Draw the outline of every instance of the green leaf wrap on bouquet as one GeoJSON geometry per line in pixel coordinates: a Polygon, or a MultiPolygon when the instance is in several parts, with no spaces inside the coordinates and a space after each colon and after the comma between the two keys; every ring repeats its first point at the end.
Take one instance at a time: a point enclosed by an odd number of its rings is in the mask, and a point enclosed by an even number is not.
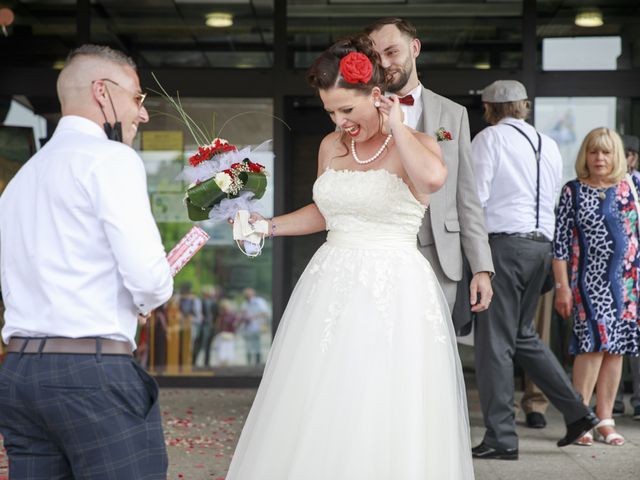
{"type": "Polygon", "coordinates": [[[267,179],[265,173],[246,172],[242,172],[239,176],[242,181],[244,185],[241,191],[250,191],[254,193],[254,197],[252,198],[258,199],[262,198],[266,190],[267,183],[267,179]]]}
{"type": "Polygon", "coordinates": [[[192,187],[187,190],[187,199],[186,199],[188,215],[191,220],[196,221],[204,220],[208,219],[208,214],[212,207],[228,195],[222,191],[215,182],[213,177],[192,187]]]}
{"type": "MultiPolygon", "coordinates": [[[[193,221],[197,221],[208,220],[211,209],[225,198],[236,198],[238,195],[224,193],[215,182],[213,177],[188,189],[186,199],[187,211],[189,219],[193,221]]],[[[239,178],[242,182],[243,186],[240,192],[249,191],[254,193],[254,199],[261,199],[266,190],[267,181],[265,173],[243,172],[239,174],[239,178]]]]}
{"type": "Polygon", "coordinates": [[[185,200],[187,208],[187,213],[190,220],[195,221],[201,221],[209,219],[209,213],[212,208],[202,208],[197,206],[192,203],[188,197],[185,200]]]}

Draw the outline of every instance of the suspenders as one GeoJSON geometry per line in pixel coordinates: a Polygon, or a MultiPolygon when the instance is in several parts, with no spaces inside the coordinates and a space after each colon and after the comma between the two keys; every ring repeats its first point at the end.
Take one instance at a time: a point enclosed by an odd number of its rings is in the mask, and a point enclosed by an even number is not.
{"type": "Polygon", "coordinates": [[[539,222],[540,178],[540,171],[541,149],[541,138],[540,134],[536,131],[537,136],[538,140],[538,148],[536,149],[534,145],[527,135],[518,127],[515,125],[505,122],[506,125],[508,125],[518,131],[527,141],[530,145],[534,153],[536,161],[536,227],[535,225],[536,231],[539,229],[539,222]]]}

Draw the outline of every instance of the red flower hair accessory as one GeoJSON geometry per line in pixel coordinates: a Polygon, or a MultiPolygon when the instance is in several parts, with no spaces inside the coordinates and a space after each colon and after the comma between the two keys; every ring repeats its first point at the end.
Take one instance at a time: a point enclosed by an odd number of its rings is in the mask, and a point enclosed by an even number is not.
{"type": "Polygon", "coordinates": [[[372,77],[373,66],[369,58],[365,54],[358,52],[350,52],[340,60],[339,69],[342,76],[349,83],[355,84],[358,83],[367,84],[372,77]]]}

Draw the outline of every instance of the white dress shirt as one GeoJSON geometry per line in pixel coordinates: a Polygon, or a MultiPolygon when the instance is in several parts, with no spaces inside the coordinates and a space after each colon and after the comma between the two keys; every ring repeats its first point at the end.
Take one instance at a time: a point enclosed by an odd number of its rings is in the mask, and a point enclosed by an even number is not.
{"type": "Polygon", "coordinates": [[[403,123],[408,126],[414,129],[417,129],[418,123],[421,117],[423,109],[423,104],[421,98],[423,87],[419,82],[418,86],[408,93],[413,96],[414,100],[414,105],[410,106],[409,105],[399,104],[404,114],[403,123]]]}
{"type": "MultiPolygon", "coordinates": [[[[476,135],[472,142],[472,159],[479,198],[484,209],[486,226],[489,233],[524,233],[536,231],[536,159],[532,148],[522,134],[506,123],[514,124],[523,131],[537,149],[538,139],[534,128],[523,120],[507,117],[494,126],[486,128],[476,135]]],[[[554,209],[561,184],[562,174],[562,159],[556,143],[548,136],[540,133],[542,141],[542,153],[540,163],[540,186],[539,231],[551,240],[553,236],[555,220],[554,209]]]]}
{"type": "Polygon", "coordinates": [[[0,198],[0,261],[2,292],[6,309],[2,337],[6,343],[12,336],[59,336],[72,338],[94,336],[129,341],[134,348],[138,313],[145,313],[167,301],[172,294],[173,282],[159,233],[150,209],[143,163],[134,150],[122,143],[107,140],[105,133],[96,123],[78,116],[66,116],[61,119],[53,136],[15,175],[0,198]]]}

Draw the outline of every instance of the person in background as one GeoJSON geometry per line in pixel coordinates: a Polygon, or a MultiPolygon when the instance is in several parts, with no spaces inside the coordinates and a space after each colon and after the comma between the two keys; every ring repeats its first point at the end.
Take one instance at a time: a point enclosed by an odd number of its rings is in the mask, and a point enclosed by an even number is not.
{"type": "Polygon", "coordinates": [[[182,320],[181,336],[190,335],[189,340],[191,344],[192,352],[191,362],[194,366],[197,356],[196,347],[196,341],[202,334],[201,330],[203,326],[202,305],[201,299],[192,292],[192,287],[191,283],[187,281],[182,283],[180,287],[178,299],[178,305],[182,320]]]}
{"type": "Polygon", "coordinates": [[[637,136],[633,135],[622,135],[622,139],[627,165],[628,173],[636,176],[640,179],[640,172],[637,170],[639,166],[638,162],[640,146],[640,140],[637,136]]]}
{"type": "MultiPolygon", "coordinates": [[[[628,168],[621,139],[616,132],[604,127],[591,130],[583,140],[575,164],[577,177],[563,186],[556,221],[553,268],[556,285],[555,307],[563,319],[572,321],[573,329],[569,350],[575,357],[573,368],[573,383],[588,406],[595,388],[596,394],[596,413],[602,420],[594,427],[594,434],[607,444],[619,446],[625,443],[623,436],[616,432],[612,414],[613,406],[620,379],[624,355],[638,356],[640,352],[640,323],[638,319],[638,279],[640,264],[638,226],[638,192],[640,181],[627,173],[628,168]]],[[[577,441],[578,445],[590,446],[593,442],[593,435],[589,432],[577,441]]]]}
{"type": "Polygon", "coordinates": [[[154,310],[154,315],[151,317],[150,322],[153,326],[153,338],[151,340],[153,347],[153,357],[149,367],[156,371],[161,371],[165,369],[167,363],[168,335],[168,328],[169,322],[168,318],[169,310],[169,304],[172,300],[161,305],[154,310]]]}
{"type": "Polygon", "coordinates": [[[238,316],[234,308],[233,302],[227,298],[221,298],[219,302],[219,309],[216,321],[216,337],[214,342],[216,350],[217,360],[224,366],[232,364],[235,360],[236,331],[238,323],[238,316]]]}
{"type": "Polygon", "coordinates": [[[486,310],[493,295],[491,281],[494,270],[481,208],[475,186],[470,154],[468,113],[464,107],[425,88],[418,78],[416,62],[421,50],[421,44],[414,26],[404,19],[391,17],[377,20],[364,29],[372,40],[389,80],[387,90],[399,98],[406,126],[437,138],[448,172],[445,186],[431,195],[430,202],[418,234],[418,243],[420,251],[429,261],[446,296],[450,311],[454,312],[457,294],[460,290],[460,314],[455,313],[453,319],[456,330],[463,331],[472,318],[471,313],[486,310]],[[463,253],[470,266],[470,283],[458,289],[463,273],[463,253]]]}
{"type": "Polygon", "coordinates": [[[194,344],[194,365],[199,351],[204,350],[204,367],[210,366],[210,353],[212,342],[216,332],[216,323],[218,315],[218,297],[216,289],[213,285],[204,285],[202,288],[202,313],[203,319],[201,328],[194,344]]]}
{"type": "Polygon", "coordinates": [[[180,303],[183,316],[191,317],[192,361],[192,365],[196,366],[199,354],[204,348],[205,341],[208,334],[209,327],[204,320],[204,310],[202,298],[195,294],[191,294],[188,299],[189,305],[184,311],[182,308],[186,299],[182,297],[180,303]]]}
{"type": "MultiPolygon", "coordinates": [[[[632,382],[632,395],[630,399],[630,403],[632,411],[632,415],[635,420],[640,420],[640,357],[629,356],[628,359],[632,382]]],[[[622,135],[622,139],[629,173],[640,180],[640,172],[637,171],[640,145],[640,140],[637,136],[631,135],[622,135]]],[[[614,404],[613,411],[613,417],[623,415],[625,410],[624,403],[624,382],[621,381],[614,404]]]]}
{"type": "Polygon", "coordinates": [[[17,173],[0,197],[0,271],[6,311],[2,336],[10,351],[0,370],[0,428],[9,459],[9,477],[13,479],[166,479],[168,461],[159,407],[157,382],[132,359],[138,321],[144,321],[152,310],[172,296],[173,281],[159,233],[150,209],[144,164],[131,146],[139,126],[149,120],[134,62],[123,53],[104,46],[83,45],[71,53],[58,77],[57,90],[63,114],[51,139],[17,173]]]}
{"type": "Polygon", "coordinates": [[[242,292],[245,299],[240,308],[240,319],[242,326],[242,330],[246,345],[247,364],[251,365],[261,365],[261,336],[271,316],[271,309],[265,299],[256,295],[255,289],[247,288],[242,292]]]}
{"type": "Polygon", "coordinates": [[[526,121],[530,108],[525,87],[519,81],[499,80],[486,87],[482,94],[485,118],[491,125],[477,134],[472,143],[472,157],[478,193],[484,212],[496,274],[494,281],[494,301],[488,310],[478,313],[474,332],[476,379],[486,431],[482,442],[473,449],[473,457],[483,459],[517,460],[519,453],[514,411],[514,361],[518,362],[528,376],[563,415],[568,432],[557,444],[565,447],[589,430],[598,421],[573,388],[569,379],[549,347],[540,340],[533,323],[542,288],[550,271],[555,202],[561,181],[562,160],[557,145],[550,137],[540,134],[526,121]]]}

